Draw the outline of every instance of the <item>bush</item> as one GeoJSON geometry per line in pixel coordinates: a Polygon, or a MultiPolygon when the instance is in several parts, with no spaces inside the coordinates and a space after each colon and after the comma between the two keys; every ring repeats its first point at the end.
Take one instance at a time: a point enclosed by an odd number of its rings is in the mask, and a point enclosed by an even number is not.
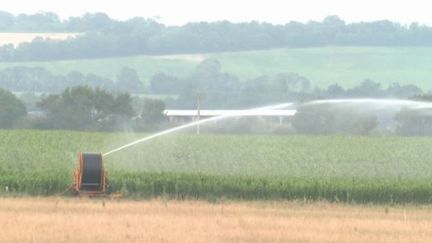
{"type": "Polygon", "coordinates": [[[347,134],[366,135],[370,133],[378,124],[376,116],[369,114],[353,110],[347,107],[342,107],[330,104],[315,104],[309,105],[299,106],[296,114],[293,119],[292,123],[295,129],[298,133],[309,134],[331,134],[338,133],[347,134]]]}
{"type": "Polygon", "coordinates": [[[402,109],[397,115],[396,113],[395,119],[397,123],[396,130],[395,129],[396,134],[404,136],[432,136],[432,109],[413,110],[411,109],[402,109]]]}
{"type": "Polygon", "coordinates": [[[1,89],[0,90],[0,128],[10,128],[14,126],[16,121],[27,114],[26,107],[22,101],[17,98],[14,94],[8,91],[1,89]]]}

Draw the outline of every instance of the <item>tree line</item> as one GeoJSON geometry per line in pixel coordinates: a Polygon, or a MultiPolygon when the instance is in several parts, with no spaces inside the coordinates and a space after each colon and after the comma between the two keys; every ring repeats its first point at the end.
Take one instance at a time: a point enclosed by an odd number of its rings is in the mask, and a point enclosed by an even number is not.
{"type": "Polygon", "coordinates": [[[401,136],[432,136],[432,94],[421,94],[411,97],[409,100],[421,102],[421,108],[417,107],[413,108],[408,106],[401,105],[399,110],[392,110],[388,107],[382,107],[378,109],[370,106],[366,103],[362,104],[354,105],[347,103],[332,104],[323,102],[319,104],[298,106],[296,115],[293,117],[292,124],[294,129],[297,133],[304,134],[318,134],[322,135],[337,134],[350,134],[359,135],[382,134],[395,134],[401,136]]]}
{"type": "Polygon", "coordinates": [[[232,51],[238,51],[277,48],[311,47],[326,46],[432,46],[432,27],[413,23],[409,25],[404,25],[386,20],[370,22],[346,23],[337,16],[329,16],[321,21],[311,21],[303,23],[293,21],[283,25],[275,25],[263,22],[232,23],[227,21],[211,22],[198,22],[186,24],[182,26],[166,26],[152,19],[134,18],[123,21],[114,20],[104,13],[94,13],[62,20],[54,13],[40,13],[33,15],[27,15],[23,14],[15,16],[6,12],[0,12],[0,31],[49,31],[78,32],[83,33],[74,39],[62,40],[36,39],[30,43],[24,43],[16,47],[12,45],[5,45],[0,48],[0,62],[12,61],[47,60],[114,57],[136,55],[151,55],[232,51]]]}
{"type": "Polygon", "coordinates": [[[121,91],[133,93],[143,93],[145,88],[137,73],[134,69],[123,67],[116,76],[114,80],[103,77],[93,74],[84,74],[78,71],[72,71],[64,75],[56,75],[44,68],[40,67],[30,67],[18,66],[16,67],[6,68],[0,71],[0,88],[16,92],[41,93],[57,93],[62,91],[68,87],[83,85],[102,88],[111,91],[121,91]]]}
{"type": "Polygon", "coordinates": [[[128,92],[115,92],[96,87],[82,86],[76,86],[67,88],[58,94],[42,95],[36,104],[37,109],[29,112],[24,102],[11,92],[0,88],[0,128],[25,128],[48,129],[60,129],[94,131],[106,131],[121,130],[126,127],[138,131],[145,131],[161,127],[165,121],[163,114],[165,107],[163,100],[145,98],[141,99],[133,98],[128,92]]]}
{"type": "Polygon", "coordinates": [[[356,86],[351,88],[345,88],[336,83],[329,86],[321,88],[313,85],[311,81],[304,77],[296,73],[282,73],[274,75],[267,75],[241,80],[235,75],[222,71],[220,63],[215,59],[207,59],[200,63],[193,72],[185,77],[181,77],[160,73],[153,76],[147,89],[151,93],[161,95],[171,95],[175,97],[166,99],[167,106],[175,108],[195,108],[196,97],[200,96],[202,108],[247,108],[267,104],[281,102],[299,102],[318,99],[351,98],[407,98],[424,93],[421,89],[415,85],[403,85],[398,83],[394,83],[384,88],[379,82],[369,79],[365,79],[356,86]]]}
{"type": "Polygon", "coordinates": [[[196,100],[199,96],[203,108],[246,108],[265,104],[285,101],[298,102],[315,99],[368,97],[373,98],[407,98],[424,93],[417,85],[403,85],[396,82],[384,88],[378,81],[366,79],[351,88],[346,88],[336,83],[326,87],[315,87],[311,81],[297,73],[281,73],[274,75],[268,75],[258,76],[254,78],[242,79],[233,74],[225,72],[221,69],[221,65],[217,59],[208,59],[201,62],[188,76],[176,76],[163,73],[156,73],[145,86],[135,70],[127,67],[122,68],[114,80],[91,74],[84,74],[78,71],[72,71],[64,75],[56,75],[41,67],[18,67],[8,68],[0,71],[0,88],[21,93],[61,93],[65,88],[83,85],[101,88],[108,91],[119,91],[142,95],[155,95],[163,97],[168,107],[185,109],[194,108],[196,100]]]}
{"type": "MultiPolygon", "coordinates": [[[[165,104],[162,100],[145,98],[140,100],[133,99],[130,94],[122,92],[110,92],[100,88],[92,88],[88,86],[77,86],[67,88],[61,93],[42,96],[37,103],[38,111],[28,113],[25,104],[12,93],[0,88],[0,129],[18,128],[47,129],[59,129],[93,131],[114,131],[123,130],[146,131],[166,128],[170,126],[164,114],[165,104]]],[[[321,135],[340,134],[368,135],[377,133],[395,134],[405,136],[432,136],[432,105],[423,109],[416,109],[402,108],[390,117],[391,121],[383,121],[376,112],[366,112],[375,107],[364,107],[360,109],[344,104],[335,105],[330,103],[311,104],[306,102],[297,106],[297,113],[290,119],[288,127],[284,125],[269,125],[268,121],[264,122],[257,118],[245,118],[232,120],[215,129],[210,127],[210,132],[240,132],[257,133],[264,132],[279,133],[317,134],[321,135]],[[392,127],[385,127],[391,123],[392,127]]],[[[432,96],[427,94],[420,94],[410,99],[428,102],[432,102],[432,96]]],[[[387,112],[383,109],[379,113],[387,112]]]]}

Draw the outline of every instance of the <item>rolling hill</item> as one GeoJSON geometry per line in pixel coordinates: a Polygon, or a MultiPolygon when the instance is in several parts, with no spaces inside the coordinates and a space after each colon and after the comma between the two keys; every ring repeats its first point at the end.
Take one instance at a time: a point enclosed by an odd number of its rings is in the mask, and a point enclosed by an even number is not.
{"type": "Polygon", "coordinates": [[[337,83],[345,87],[352,87],[367,78],[380,82],[384,86],[396,82],[403,84],[414,84],[426,90],[432,89],[432,48],[404,47],[326,47],[322,48],[278,49],[259,51],[233,52],[159,56],[136,56],[117,58],[74,60],[69,60],[42,62],[32,62],[0,63],[0,70],[14,66],[41,66],[57,74],[64,74],[75,69],[84,73],[92,73],[113,79],[122,67],[128,67],[136,69],[143,81],[147,83],[155,73],[162,72],[178,76],[184,76],[192,72],[198,63],[207,58],[215,58],[220,61],[223,70],[237,75],[242,79],[251,78],[263,75],[270,75],[285,72],[294,72],[307,77],[314,85],[325,87],[330,84],[337,83]]]}

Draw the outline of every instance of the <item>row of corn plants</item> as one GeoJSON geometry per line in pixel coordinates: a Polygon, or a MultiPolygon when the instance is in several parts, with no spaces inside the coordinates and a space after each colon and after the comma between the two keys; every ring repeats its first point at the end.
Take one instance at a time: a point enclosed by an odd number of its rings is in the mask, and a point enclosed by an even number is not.
{"type": "MultiPolygon", "coordinates": [[[[307,200],[324,200],[365,203],[369,202],[384,203],[392,202],[397,203],[429,203],[432,199],[432,139],[426,138],[339,136],[305,136],[225,135],[205,134],[198,136],[190,134],[178,134],[164,137],[119,152],[105,158],[111,192],[120,192],[126,197],[145,198],[157,197],[218,199],[222,198],[252,200],[272,199],[307,200]]],[[[56,195],[64,191],[72,182],[72,175],[76,164],[77,154],[81,151],[106,151],[145,135],[141,134],[76,132],[66,131],[0,130],[0,194],[56,195]]]]}

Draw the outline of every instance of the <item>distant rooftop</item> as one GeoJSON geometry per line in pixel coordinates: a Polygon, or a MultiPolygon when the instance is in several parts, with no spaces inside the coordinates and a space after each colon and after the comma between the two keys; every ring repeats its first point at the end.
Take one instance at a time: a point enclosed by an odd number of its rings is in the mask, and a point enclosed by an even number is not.
{"type": "MultiPolygon", "coordinates": [[[[210,117],[219,116],[273,116],[281,117],[279,116],[294,116],[297,111],[295,110],[200,110],[200,116],[206,116],[210,117]]],[[[164,113],[167,117],[174,116],[185,116],[183,117],[192,116],[197,116],[197,110],[165,110],[164,113]]]]}

